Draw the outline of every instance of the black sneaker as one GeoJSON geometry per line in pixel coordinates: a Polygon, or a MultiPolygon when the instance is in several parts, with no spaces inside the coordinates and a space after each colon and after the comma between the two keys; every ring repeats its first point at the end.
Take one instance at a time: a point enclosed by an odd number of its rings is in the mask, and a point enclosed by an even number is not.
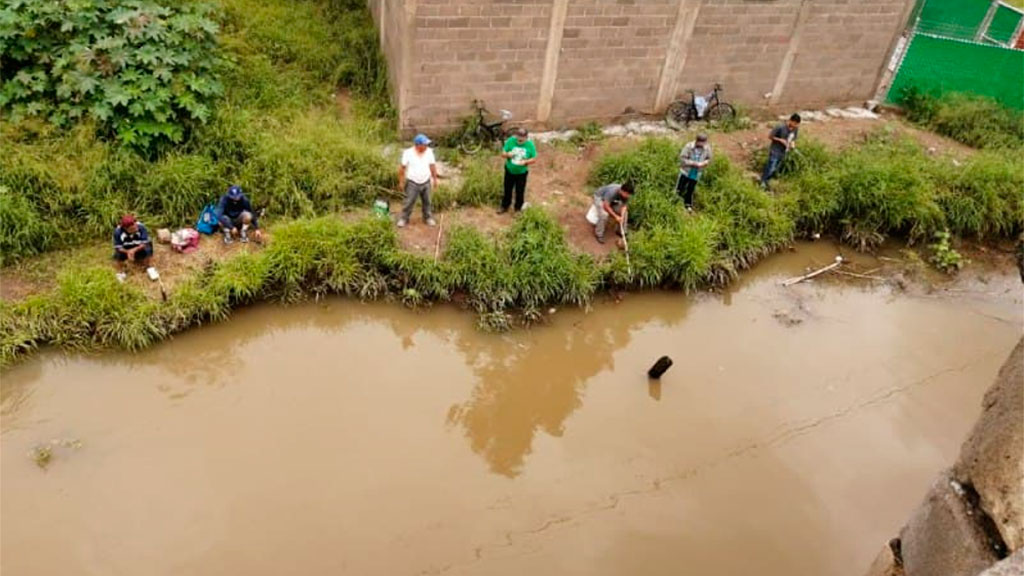
{"type": "Polygon", "coordinates": [[[603,236],[595,236],[599,244],[605,244],[605,240],[603,236]]]}
{"type": "Polygon", "coordinates": [[[496,212],[496,214],[500,215],[504,214],[508,212],[508,208],[506,207],[501,207],[503,208],[499,208],[496,212]]]}

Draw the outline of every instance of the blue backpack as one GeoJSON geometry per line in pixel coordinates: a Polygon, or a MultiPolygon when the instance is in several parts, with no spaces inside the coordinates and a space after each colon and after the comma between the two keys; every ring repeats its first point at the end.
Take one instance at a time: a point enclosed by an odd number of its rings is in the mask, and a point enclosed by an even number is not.
{"type": "Polygon", "coordinates": [[[214,234],[217,230],[219,226],[219,223],[216,212],[216,206],[213,202],[204,207],[197,221],[196,228],[200,233],[208,235],[214,234]]]}

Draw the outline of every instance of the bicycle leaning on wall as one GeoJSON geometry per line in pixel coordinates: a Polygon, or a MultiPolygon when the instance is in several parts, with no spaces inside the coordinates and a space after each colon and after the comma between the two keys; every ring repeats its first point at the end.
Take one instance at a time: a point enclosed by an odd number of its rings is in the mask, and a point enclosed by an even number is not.
{"type": "Polygon", "coordinates": [[[462,151],[470,155],[476,154],[486,144],[500,146],[510,135],[510,129],[505,128],[505,123],[512,117],[512,113],[505,109],[500,110],[500,121],[488,123],[487,118],[490,114],[481,100],[473,100],[475,115],[471,117],[459,141],[459,145],[462,151]]]}
{"type": "Polygon", "coordinates": [[[716,83],[712,91],[706,96],[697,96],[693,90],[686,90],[690,98],[673,101],[666,110],[665,119],[668,126],[675,130],[681,130],[687,128],[692,121],[705,120],[711,123],[733,120],[736,116],[735,108],[730,104],[721,100],[718,94],[723,90],[721,84],[716,83]]]}

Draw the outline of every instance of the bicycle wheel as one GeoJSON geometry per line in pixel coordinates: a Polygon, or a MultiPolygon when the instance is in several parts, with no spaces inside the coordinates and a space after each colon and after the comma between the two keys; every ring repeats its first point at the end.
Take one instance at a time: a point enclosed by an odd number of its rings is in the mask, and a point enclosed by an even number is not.
{"type": "Polygon", "coordinates": [[[733,107],[730,104],[722,102],[714,105],[709,108],[706,114],[707,120],[712,123],[727,121],[731,121],[736,118],[736,113],[733,107]]]}
{"type": "Polygon", "coordinates": [[[464,133],[460,139],[459,146],[463,152],[469,155],[474,155],[480,151],[483,145],[483,135],[478,131],[464,133]]]}
{"type": "Polygon", "coordinates": [[[678,101],[672,102],[666,110],[665,117],[666,124],[673,130],[683,130],[689,124],[691,112],[690,104],[679,99],[678,101]]]}

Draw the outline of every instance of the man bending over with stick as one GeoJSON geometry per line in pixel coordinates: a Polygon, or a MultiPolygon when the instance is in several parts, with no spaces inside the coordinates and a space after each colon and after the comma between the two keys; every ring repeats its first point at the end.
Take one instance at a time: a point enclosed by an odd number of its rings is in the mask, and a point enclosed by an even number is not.
{"type": "Polygon", "coordinates": [[[613,220],[619,234],[623,236],[626,232],[625,224],[628,213],[628,202],[634,191],[633,185],[630,181],[622,184],[615,183],[602,186],[595,191],[593,202],[597,213],[597,221],[595,225],[595,236],[598,242],[603,244],[606,225],[609,218],[613,220]]]}

